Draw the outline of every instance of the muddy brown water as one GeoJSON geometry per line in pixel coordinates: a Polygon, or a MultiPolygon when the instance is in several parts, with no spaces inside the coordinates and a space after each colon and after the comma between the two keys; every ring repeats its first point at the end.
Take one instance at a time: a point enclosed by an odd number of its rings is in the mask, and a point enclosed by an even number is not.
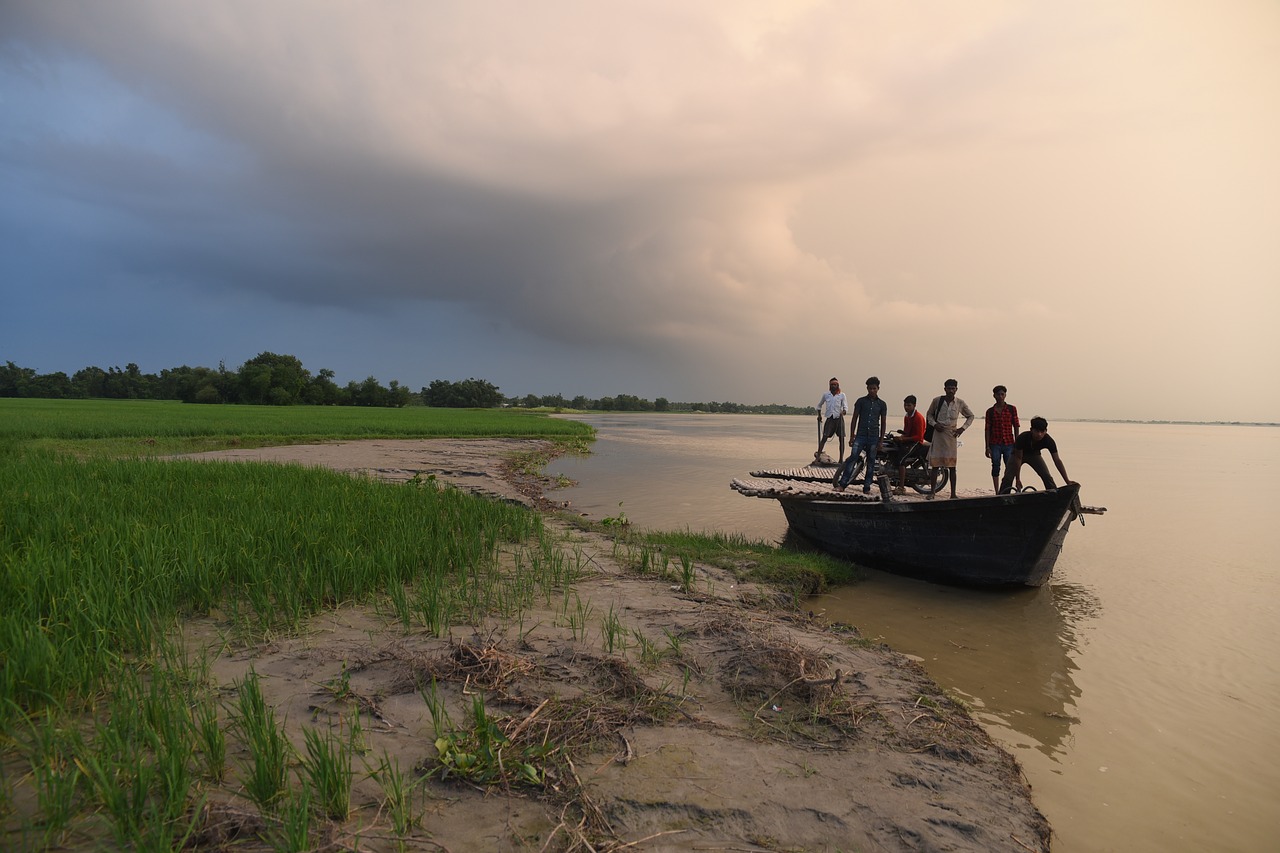
{"type": "MultiPolygon", "coordinates": [[[[1039,806],[1054,826],[1054,851],[1265,850],[1280,845],[1280,733],[1273,712],[1280,703],[1280,556],[1273,534],[1280,518],[1280,429],[1264,427],[1056,422],[1050,428],[1085,502],[1110,510],[1073,528],[1051,582],[1041,589],[994,593],[930,585],[871,571],[865,581],[814,599],[809,605],[919,659],[938,682],[971,704],[975,716],[1023,765],[1039,806]]],[[[621,515],[646,528],[733,531],[780,542],[787,532],[781,509],[772,501],[742,497],[729,489],[729,481],[754,469],[801,464],[813,455],[817,428],[805,416],[583,415],[600,432],[591,457],[554,459],[546,472],[571,477],[580,484],[553,494],[595,518],[621,515]]],[[[960,449],[961,486],[990,485],[989,466],[977,435],[960,449]]]]}

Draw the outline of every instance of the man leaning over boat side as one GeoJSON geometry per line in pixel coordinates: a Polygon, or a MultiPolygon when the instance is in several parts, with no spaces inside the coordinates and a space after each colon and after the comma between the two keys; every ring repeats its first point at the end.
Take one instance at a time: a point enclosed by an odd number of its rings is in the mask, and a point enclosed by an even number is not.
{"type": "Polygon", "coordinates": [[[822,426],[815,460],[821,456],[826,441],[834,434],[839,437],[839,462],[843,462],[845,443],[844,417],[848,412],[846,395],[841,391],[837,377],[831,377],[829,384],[829,390],[821,396],[818,406],[818,421],[822,426]]]}
{"type": "Polygon", "coordinates": [[[887,404],[877,396],[881,381],[873,375],[866,380],[867,395],[855,401],[850,426],[851,444],[849,457],[840,471],[836,491],[843,491],[851,480],[859,453],[865,450],[867,455],[863,493],[870,492],[875,473],[876,454],[887,428],[887,404]]]}
{"type": "MultiPolygon", "coordinates": [[[[928,410],[926,418],[928,425],[934,428],[928,459],[931,470],[931,485],[936,486],[936,470],[941,467],[949,468],[951,497],[956,498],[957,481],[956,472],[958,439],[974,420],[975,416],[965,401],[957,396],[958,380],[948,378],[944,383],[944,395],[934,398],[928,410]],[[962,413],[966,419],[964,425],[957,428],[958,418],[962,413]]],[[[935,496],[936,488],[932,488],[927,496],[930,500],[935,496]]]]}
{"type": "Polygon", "coordinates": [[[1055,465],[1066,483],[1074,483],[1070,479],[1059,455],[1056,443],[1047,431],[1047,420],[1038,416],[1031,419],[1029,431],[1021,433],[1015,441],[1012,460],[1007,467],[999,489],[999,494],[1009,494],[1012,490],[1013,482],[1023,464],[1029,465],[1041,478],[1047,491],[1058,488],[1041,454],[1043,450],[1048,450],[1055,465]]]}

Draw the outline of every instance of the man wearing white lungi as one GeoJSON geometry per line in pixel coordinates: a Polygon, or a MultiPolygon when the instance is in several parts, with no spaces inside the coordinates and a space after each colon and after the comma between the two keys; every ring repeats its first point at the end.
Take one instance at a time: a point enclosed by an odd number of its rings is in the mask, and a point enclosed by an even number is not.
{"type": "MultiPolygon", "coordinates": [[[[933,427],[933,436],[929,451],[928,462],[931,469],[944,467],[949,468],[951,497],[956,498],[957,439],[973,423],[975,415],[965,401],[957,397],[958,383],[956,379],[947,379],[944,385],[944,395],[934,398],[928,410],[926,418],[928,426],[933,427]],[[961,414],[965,417],[964,425],[957,428],[957,423],[961,414]]],[[[927,498],[935,497],[932,488],[927,498]]],[[[936,479],[931,470],[931,481],[936,479]]]]}

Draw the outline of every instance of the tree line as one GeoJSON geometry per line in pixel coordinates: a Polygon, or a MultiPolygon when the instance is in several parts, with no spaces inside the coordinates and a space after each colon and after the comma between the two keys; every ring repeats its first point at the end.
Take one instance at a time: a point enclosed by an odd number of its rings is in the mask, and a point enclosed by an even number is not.
{"type": "Polygon", "coordinates": [[[396,407],[415,405],[450,408],[493,408],[501,406],[595,411],[811,414],[815,409],[778,404],[748,405],[730,402],[673,402],[661,396],[652,401],[628,394],[597,398],[526,394],[522,397],[506,397],[494,383],[476,378],[455,381],[436,379],[416,393],[392,379],[385,387],[374,377],[340,386],[334,381],[335,372],[324,368],[313,374],[294,356],[263,352],[232,371],[221,364],[216,368],[184,366],[162,370],[159,374],[143,373],[136,363],[111,368],[86,367],[69,376],[64,372],[42,374],[9,361],[0,367],[0,397],[63,399],[90,398],[172,400],[198,404],[317,405],[396,407]]]}
{"type": "Polygon", "coordinates": [[[654,401],[624,393],[613,397],[589,398],[581,395],[568,399],[559,394],[542,396],[528,394],[522,397],[507,399],[507,405],[531,408],[569,409],[589,411],[742,413],[759,414],[812,414],[816,411],[814,407],[798,407],[782,404],[744,404],[726,401],[686,402],[669,401],[666,397],[658,397],[654,401]]]}
{"type": "Polygon", "coordinates": [[[294,356],[263,352],[233,371],[221,364],[216,368],[184,366],[162,370],[159,374],[143,373],[135,363],[110,368],[86,367],[70,376],[63,372],[40,374],[33,369],[20,367],[10,361],[0,368],[0,397],[22,397],[67,399],[92,398],[174,400],[191,403],[215,404],[226,403],[273,405],[346,405],[390,407],[408,406],[416,395],[395,381],[384,387],[375,377],[338,386],[333,370],[323,369],[314,375],[294,356]]]}

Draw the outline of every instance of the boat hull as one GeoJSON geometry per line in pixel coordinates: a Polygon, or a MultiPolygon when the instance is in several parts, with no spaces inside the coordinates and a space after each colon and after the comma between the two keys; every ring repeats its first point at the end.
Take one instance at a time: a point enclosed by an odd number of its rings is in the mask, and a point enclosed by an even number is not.
{"type": "Polygon", "coordinates": [[[828,553],[874,568],[936,582],[977,586],[1040,586],[1048,580],[1072,522],[1077,516],[1079,486],[1071,483],[1055,491],[1032,492],[920,502],[847,502],[778,498],[793,531],[828,553]]]}

